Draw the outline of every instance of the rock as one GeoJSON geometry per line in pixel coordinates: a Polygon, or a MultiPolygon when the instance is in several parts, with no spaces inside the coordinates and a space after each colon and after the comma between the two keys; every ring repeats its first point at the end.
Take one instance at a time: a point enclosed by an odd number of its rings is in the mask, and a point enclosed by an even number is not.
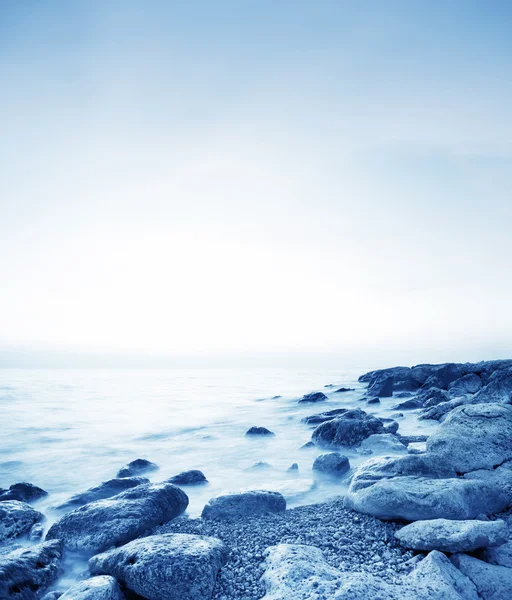
{"type": "Polygon", "coordinates": [[[149,479],[142,477],[125,477],[123,478],[116,478],[103,482],[99,485],[71,497],[63,503],[55,507],[55,509],[62,510],[69,510],[94,501],[112,497],[124,491],[145,483],[149,483],[149,479]]]}
{"type": "Polygon", "coordinates": [[[417,521],[407,525],[395,533],[395,537],[400,540],[401,545],[406,548],[423,551],[438,550],[451,553],[464,552],[472,552],[478,549],[504,544],[508,537],[508,528],[503,520],[493,521],[461,520],[456,521],[443,519],[417,521]]]}
{"type": "Polygon", "coordinates": [[[62,556],[62,543],[56,540],[25,548],[20,548],[0,557],[0,599],[5,600],[32,600],[40,597],[43,591],[57,579],[62,556]]]}
{"type": "Polygon", "coordinates": [[[346,474],[350,469],[350,463],[348,458],[343,454],[336,452],[320,454],[315,460],[311,469],[320,473],[335,477],[340,477],[346,474]]]}
{"type": "Polygon", "coordinates": [[[253,426],[247,431],[245,435],[248,436],[274,436],[275,434],[271,431],[264,427],[259,427],[253,426]]]}
{"type": "Polygon", "coordinates": [[[139,458],[129,463],[118,471],[117,476],[119,478],[123,478],[136,476],[142,473],[153,471],[158,469],[157,465],[145,459],[141,459],[139,458]]]}
{"type": "Polygon", "coordinates": [[[416,399],[419,400],[424,407],[429,407],[436,406],[441,403],[449,401],[450,397],[448,393],[444,390],[439,389],[434,387],[426,390],[422,390],[417,394],[416,399]]]}
{"type": "Polygon", "coordinates": [[[482,554],[482,558],[487,562],[496,565],[512,568],[512,541],[508,541],[504,544],[499,546],[487,548],[482,554]]]}
{"type": "Polygon", "coordinates": [[[353,391],[355,391],[355,388],[352,388],[342,387],[338,389],[333,393],[343,393],[353,391]]]}
{"type": "Polygon", "coordinates": [[[28,503],[38,500],[48,495],[46,491],[41,488],[30,483],[21,482],[11,485],[8,490],[5,490],[0,493],[0,501],[15,500],[28,503]]]}
{"type": "Polygon", "coordinates": [[[480,598],[483,600],[505,600],[509,598],[512,588],[512,569],[501,566],[491,565],[471,556],[464,554],[456,554],[450,558],[452,563],[465,575],[472,581],[476,588],[480,598]]]}
{"type": "Polygon", "coordinates": [[[396,435],[389,433],[383,433],[381,434],[374,434],[362,441],[358,449],[363,453],[367,452],[386,453],[407,453],[407,448],[396,435]]]}
{"type": "Polygon", "coordinates": [[[217,538],[187,534],[163,534],[155,535],[132,541],[120,548],[111,550],[90,559],[89,566],[91,573],[112,575],[130,590],[141,596],[150,600],[209,600],[212,595],[218,571],[226,560],[228,551],[225,545],[217,538]]]}
{"type": "Polygon", "coordinates": [[[377,397],[371,397],[366,400],[366,404],[370,405],[374,404],[378,404],[380,403],[380,399],[377,397]]]}
{"type": "MultiPolygon", "coordinates": [[[[386,424],[383,430],[383,434],[390,434],[395,435],[397,432],[399,428],[399,423],[393,420],[390,423],[386,424]]],[[[382,419],[380,419],[384,422],[386,420],[382,419]]],[[[379,434],[374,434],[377,435],[379,434]]]]}
{"type": "Polygon", "coordinates": [[[474,394],[480,390],[482,386],[482,382],[481,378],[477,375],[473,373],[470,373],[452,382],[448,386],[448,391],[451,398],[468,394],[474,394]]]}
{"type": "Polygon", "coordinates": [[[59,597],[63,600],[124,600],[124,596],[118,583],[114,577],[104,575],[100,575],[84,580],[73,586],[59,597]]]}
{"type": "Polygon", "coordinates": [[[512,402],[512,367],[508,367],[494,372],[490,375],[488,382],[474,397],[474,401],[478,403],[508,403],[512,402]]]}
{"type": "Polygon", "coordinates": [[[293,463],[287,470],[287,472],[293,473],[297,473],[299,471],[299,467],[297,463],[293,463]]]}
{"type": "Polygon", "coordinates": [[[410,443],[407,447],[407,452],[410,454],[422,454],[426,453],[426,443],[424,442],[412,442],[414,443],[410,443]]]}
{"type": "Polygon", "coordinates": [[[315,447],[315,445],[312,441],[308,441],[301,446],[300,445],[299,450],[310,449],[315,447]]]}
{"type": "Polygon", "coordinates": [[[392,407],[393,410],[407,410],[420,408],[424,407],[422,401],[417,399],[418,398],[412,398],[407,400],[406,400],[392,407]]]}
{"type": "Polygon", "coordinates": [[[32,542],[38,542],[42,539],[44,531],[44,529],[41,523],[35,523],[30,530],[29,535],[29,540],[32,542]]]}
{"type": "MultiPolygon", "coordinates": [[[[258,491],[266,491],[278,493],[283,496],[287,503],[290,502],[296,502],[312,491],[316,488],[316,482],[312,479],[296,479],[292,480],[272,481],[258,483],[258,491]]],[[[240,492],[250,492],[254,491],[254,486],[240,489],[240,492]]]]}
{"type": "Polygon", "coordinates": [[[463,473],[483,468],[490,469],[512,458],[512,406],[493,403],[489,404],[462,406],[453,410],[436,432],[431,435],[427,442],[427,453],[447,457],[458,473],[463,473]]]}
{"type": "Polygon", "coordinates": [[[168,482],[158,484],[142,484],[109,499],[99,500],[85,505],[66,514],[51,527],[47,535],[47,539],[62,539],[68,549],[91,553],[100,552],[112,546],[124,544],[143,534],[153,527],[166,522],[181,514],[188,505],[188,497],[181,489],[168,482]]]}
{"type": "Polygon", "coordinates": [[[429,419],[434,420],[441,420],[449,413],[456,408],[466,403],[465,398],[457,398],[449,401],[439,403],[439,404],[426,409],[422,411],[418,418],[421,420],[425,420],[429,419]]]}
{"type": "Polygon", "coordinates": [[[493,484],[501,489],[508,496],[510,504],[512,505],[512,461],[507,461],[495,469],[490,470],[482,469],[464,474],[464,479],[474,479],[484,481],[493,484]]]}
{"type": "Polygon", "coordinates": [[[218,496],[211,499],[204,508],[201,516],[205,519],[220,520],[271,513],[283,512],[286,508],[286,501],[282,494],[264,490],[249,491],[218,496]]]}
{"type": "Polygon", "coordinates": [[[324,412],[319,414],[307,416],[300,421],[307,424],[318,424],[332,420],[337,416],[348,412],[348,409],[340,408],[342,409],[336,409],[324,412]]]}
{"type": "Polygon", "coordinates": [[[208,481],[203,473],[199,470],[189,470],[180,473],[168,479],[167,481],[174,484],[179,485],[192,485],[208,483],[208,481]]]}
{"type": "Polygon", "coordinates": [[[299,403],[315,403],[327,400],[328,399],[326,395],[324,393],[320,392],[313,392],[303,396],[299,401],[299,403]]]}
{"type": "Polygon", "coordinates": [[[31,506],[26,503],[14,500],[6,501],[0,503],[0,543],[8,539],[12,539],[28,533],[34,524],[44,520],[44,515],[38,511],[34,510],[31,506]]]}
{"type": "Polygon", "coordinates": [[[367,392],[368,396],[385,397],[391,397],[393,393],[394,379],[393,375],[385,375],[387,376],[380,377],[374,380],[369,384],[367,392]]]}
{"type": "Polygon", "coordinates": [[[382,433],[384,429],[382,420],[370,415],[359,409],[350,410],[332,420],[320,424],[314,431],[312,435],[312,440],[317,446],[328,448],[333,448],[358,446],[362,441],[371,435],[377,433],[382,433]]]}
{"type": "Polygon", "coordinates": [[[40,599],[43,600],[58,600],[62,596],[64,592],[59,590],[55,590],[47,593],[40,599]]]}
{"type": "Polygon", "coordinates": [[[271,470],[275,468],[269,463],[264,461],[263,461],[258,461],[252,465],[244,470],[247,471],[252,471],[271,470]]]}
{"type": "Polygon", "coordinates": [[[397,434],[398,439],[399,439],[403,444],[408,445],[412,443],[423,443],[427,441],[428,437],[427,435],[405,435],[397,434]]]}

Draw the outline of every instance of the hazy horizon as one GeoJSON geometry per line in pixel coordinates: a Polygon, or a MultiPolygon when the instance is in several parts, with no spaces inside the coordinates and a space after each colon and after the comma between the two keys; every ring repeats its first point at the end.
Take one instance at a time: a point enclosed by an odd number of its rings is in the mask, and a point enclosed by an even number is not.
{"type": "Polygon", "coordinates": [[[23,2],[0,5],[0,109],[3,114],[0,183],[0,366],[114,364],[251,364],[371,363],[377,366],[511,357],[512,353],[511,203],[512,181],[512,4],[502,1],[404,2],[200,2],[191,4],[156,1],[23,2]]]}

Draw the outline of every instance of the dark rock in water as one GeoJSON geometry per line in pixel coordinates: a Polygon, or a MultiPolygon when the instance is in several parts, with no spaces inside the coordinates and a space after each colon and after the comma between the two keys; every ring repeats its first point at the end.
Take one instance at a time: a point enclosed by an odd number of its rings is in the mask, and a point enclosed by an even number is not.
{"type": "Polygon", "coordinates": [[[84,580],[73,586],[60,596],[63,600],[124,600],[124,596],[118,583],[114,577],[104,575],[100,575],[84,580]]]}
{"type": "Polygon", "coordinates": [[[391,375],[387,376],[384,376],[376,379],[369,384],[367,392],[369,396],[384,397],[391,397],[393,393],[394,377],[391,375]]]}
{"type": "Polygon", "coordinates": [[[203,519],[221,520],[272,513],[283,512],[286,508],[286,501],[282,494],[275,492],[260,490],[249,491],[219,496],[212,498],[204,508],[201,515],[203,519]]]}
{"type": "Polygon", "coordinates": [[[474,394],[482,388],[482,381],[480,377],[474,373],[470,373],[452,382],[448,386],[448,391],[451,398],[461,396],[467,394],[474,394]]]}
{"type": "Polygon", "coordinates": [[[296,473],[299,471],[299,467],[297,463],[293,463],[287,470],[287,472],[296,473]]]}
{"type": "Polygon", "coordinates": [[[403,444],[408,445],[412,443],[422,443],[427,441],[428,437],[427,435],[405,435],[397,434],[397,436],[403,444]]]}
{"type": "Polygon", "coordinates": [[[57,579],[62,556],[62,542],[55,540],[26,548],[20,548],[0,557],[0,599],[5,600],[34,600],[41,597],[43,591],[57,579]]]}
{"type": "Polygon", "coordinates": [[[272,465],[267,462],[263,461],[258,461],[249,467],[245,469],[246,471],[261,470],[269,470],[274,468],[272,465]]]}
{"type": "Polygon", "coordinates": [[[435,387],[441,389],[446,390],[451,383],[465,375],[467,371],[467,366],[453,363],[449,363],[444,365],[439,365],[433,366],[431,375],[426,380],[423,385],[424,388],[428,388],[435,387]]]}
{"type": "Polygon", "coordinates": [[[440,420],[453,410],[458,407],[466,403],[464,398],[458,398],[444,402],[438,404],[429,408],[423,410],[418,417],[421,420],[425,420],[429,419],[434,420],[440,420]]]}
{"type": "Polygon", "coordinates": [[[396,434],[399,428],[399,423],[393,420],[393,421],[386,425],[385,426],[382,433],[395,434],[396,434]]]}
{"type": "Polygon", "coordinates": [[[445,460],[449,460],[457,472],[464,473],[480,469],[491,469],[512,458],[512,405],[488,404],[461,406],[453,410],[436,432],[431,435],[427,442],[427,452],[433,455],[442,456],[445,460]]]}
{"type": "Polygon", "coordinates": [[[350,447],[359,445],[366,438],[375,433],[382,433],[384,429],[382,420],[372,416],[358,409],[348,411],[334,419],[321,424],[315,429],[312,435],[312,441],[317,445],[321,447],[332,448],[337,448],[345,446],[350,447]]]}
{"type": "Polygon", "coordinates": [[[315,447],[315,444],[311,441],[309,441],[303,444],[303,445],[299,447],[299,450],[308,449],[310,449],[315,447]]]}
{"type": "Polygon", "coordinates": [[[325,387],[323,388],[330,388],[334,387],[334,384],[327,384],[323,386],[325,387]]]}
{"type": "Polygon", "coordinates": [[[28,533],[34,524],[44,520],[44,515],[38,511],[34,510],[31,506],[23,502],[14,500],[10,501],[5,501],[0,503],[0,542],[6,540],[15,538],[28,533]]]}
{"type": "Polygon", "coordinates": [[[394,419],[400,419],[404,418],[404,414],[399,412],[400,413],[394,413],[389,416],[394,419]]]}
{"type": "Polygon", "coordinates": [[[192,485],[199,484],[208,483],[208,481],[203,473],[199,470],[189,470],[180,473],[168,479],[167,481],[174,484],[179,485],[192,485]]]}
{"type": "Polygon", "coordinates": [[[136,476],[142,473],[153,471],[158,469],[157,465],[145,459],[141,459],[139,458],[129,463],[118,472],[117,475],[118,478],[123,478],[136,476]]]}
{"type": "Polygon", "coordinates": [[[62,539],[68,549],[91,553],[100,552],[110,547],[124,544],[138,537],[153,527],[165,523],[182,513],[188,505],[188,497],[181,489],[170,483],[146,484],[137,486],[109,499],[99,500],[85,505],[66,514],[51,527],[47,535],[47,539],[62,539]]]}
{"type": "Polygon", "coordinates": [[[353,391],[355,391],[355,388],[352,388],[342,387],[338,389],[333,393],[343,393],[353,391]]]}
{"type": "Polygon", "coordinates": [[[336,409],[328,411],[318,414],[309,416],[302,419],[301,422],[308,424],[318,424],[334,419],[335,417],[348,412],[348,409],[340,408],[341,409],[336,409]]]}
{"type": "Polygon", "coordinates": [[[271,398],[273,400],[279,399],[283,396],[279,395],[276,395],[271,398]]]}
{"type": "Polygon", "coordinates": [[[31,503],[48,495],[48,492],[39,487],[29,483],[22,482],[11,485],[8,490],[2,490],[0,494],[0,501],[14,500],[31,503]]]}
{"type": "Polygon", "coordinates": [[[248,436],[274,436],[275,434],[271,431],[264,427],[260,427],[254,426],[247,431],[245,435],[248,436]]]}
{"type": "Polygon", "coordinates": [[[511,597],[512,583],[512,569],[506,567],[491,565],[471,556],[464,554],[455,554],[450,559],[455,566],[467,577],[472,581],[476,588],[480,598],[483,600],[506,600],[511,597]]]}
{"type": "Polygon", "coordinates": [[[415,398],[413,398],[404,401],[392,407],[393,410],[405,410],[421,408],[423,407],[423,403],[419,400],[415,398]]]}
{"type": "Polygon", "coordinates": [[[339,477],[347,473],[350,469],[350,463],[348,458],[340,453],[336,452],[329,452],[331,453],[320,454],[315,460],[312,467],[314,471],[315,471],[332,476],[339,477]]]}
{"type": "Polygon", "coordinates": [[[70,510],[94,501],[112,497],[128,489],[130,489],[139,485],[149,483],[149,479],[142,477],[126,477],[122,478],[116,478],[103,482],[99,485],[71,497],[63,503],[55,507],[55,509],[62,510],[70,510]]]}
{"type": "Polygon", "coordinates": [[[210,600],[218,572],[227,559],[228,548],[217,538],[188,534],[170,534],[154,535],[133,541],[120,548],[92,557],[89,562],[90,573],[110,574],[126,587],[142,597],[154,600],[210,600]]]}
{"type": "Polygon", "coordinates": [[[417,400],[421,402],[424,407],[430,407],[435,406],[443,402],[450,400],[449,394],[445,391],[434,387],[429,389],[421,391],[416,397],[417,400]]]}
{"type": "Polygon", "coordinates": [[[373,404],[378,404],[380,403],[380,399],[377,397],[371,397],[366,400],[366,404],[370,405],[373,404]]]}
{"type": "Polygon", "coordinates": [[[395,398],[400,399],[408,398],[411,396],[412,392],[407,392],[403,391],[405,392],[398,392],[393,394],[395,398]]]}
{"type": "Polygon", "coordinates": [[[299,403],[315,403],[327,400],[328,399],[326,395],[324,393],[320,392],[313,392],[303,396],[299,401],[299,403]]]}

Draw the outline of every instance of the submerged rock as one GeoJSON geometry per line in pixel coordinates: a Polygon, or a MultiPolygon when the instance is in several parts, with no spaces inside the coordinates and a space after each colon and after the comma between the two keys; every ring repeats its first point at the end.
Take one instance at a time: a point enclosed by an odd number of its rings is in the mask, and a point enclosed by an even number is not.
{"type": "Polygon", "coordinates": [[[44,520],[44,515],[32,508],[29,504],[15,500],[5,501],[0,503],[0,543],[8,539],[12,539],[28,533],[34,524],[44,520]]]}
{"type": "Polygon", "coordinates": [[[189,470],[180,473],[168,479],[167,481],[174,484],[179,485],[194,485],[208,483],[208,481],[203,473],[199,470],[189,470]]]}
{"type": "Polygon", "coordinates": [[[0,494],[0,501],[15,500],[28,503],[38,500],[48,495],[46,491],[41,488],[30,483],[22,482],[11,485],[8,490],[2,490],[0,494]]]}
{"type": "Polygon", "coordinates": [[[40,597],[46,588],[50,586],[57,578],[62,557],[62,543],[56,540],[25,548],[20,548],[0,557],[0,599],[5,600],[32,600],[40,597]]]}
{"type": "Polygon", "coordinates": [[[71,497],[63,503],[55,507],[55,509],[62,510],[69,510],[94,501],[112,497],[128,489],[130,489],[139,485],[149,483],[149,479],[142,477],[126,477],[122,478],[116,478],[103,482],[99,485],[71,497]]]}
{"type": "Polygon", "coordinates": [[[330,475],[328,476],[340,477],[346,474],[350,469],[350,463],[348,458],[343,454],[336,452],[320,454],[315,460],[312,467],[313,471],[316,471],[320,473],[330,475]]]}
{"type": "Polygon", "coordinates": [[[118,583],[114,577],[104,575],[100,575],[82,581],[68,589],[64,594],[59,597],[63,600],[124,600],[124,596],[118,583]]]}
{"type": "Polygon", "coordinates": [[[500,520],[496,521],[461,520],[434,519],[436,520],[421,520],[407,525],[395,533],[395,537],[400,540],[401,545],[407,548],[424,551],[435,550],[452,553],[463,552],[472,552],[478,549],[504,544],[508,538],[508,529],[504,521],[500,520]]]}
{"type": "Polygon", "coordinates": [[[315,403],[323,401],[326,401],[328,398],[324,393],[320,392],[313,392],[303,396],[299,401],[299,403],[315,403]]]}
{"type": "Polygon", "coordinates": [[[333,393],[343,393],[353,391],[355,391],[355,388],[352,388],[342,387],[338,389],[333,393]]]}
{"type": "Polygon", "coordinates": [[[133,541],[121,547],[93,557],[89,562],[90,573],[112,575],[130,590],[143,597],[152,600],[207,600],[211,598],[218,571],[226,560],[228,551],[225,545],[218,538],[187,534],[164,534],[151,536],[133,541]]]}
{"type": "Polygon", "coordinates": [[[62,539],[67,548],[88,553],[100,552],[110,547],[124,544],[143,534],[156,525],[162,524],[181,514],[188,506],[188,496],[180,489],[169,482],[159,484],[145,484],[137,486],[109,499],[99,500],[85,505],[66,514],[51,527],[47,535],[47,539],[62,539]]]}
{"type": "Polygon", "coordinates": [[[320,424],[314,431],[312,435],[312,440],[317,446],[328,448],[333,448],[358,446],[362,441],[371,435],[377,433],[382,433],[384,429],[382,420],[370,415],[359,409],[353,409],[329,421],[320,424]]]}
{"type": "Polygon", "coordinates": [[[253,426],[247,431],[245,435],[248,436],[274,436],[275,434],[271,431],[265,427],[261,427],[253,426]]]}
{"type": "Polygon", "coordinates": [[[286,508],[286,501],[282,494],[271,491],[263,490],[254,490],[237,493],[223,495],[212,498],[204,508],[201,516],[205,519],[221,520],[271,513],[283,512],[286,508]]]}
{"type": "Polygon", "coordinates": [[[392,407],[393,410],[410,410],[424,407],[423,406],[423,402],[419,399],[415,398],[411,398],[400,403],[392,407]]]}
{"type": "Polygon", "coordinates": [[[472,581],[476,588],[480,598],[483,600],[505,600],[510,598],[512,587],[512,569],[501,566],[491,565],[471,556],[464,554],[457,554],[451,557],[452,563],[466,576],[472,581]]]}
{"type": "Polygon", "coordinates": [[[144,459],[139,458],[129,463],[118,471],[117,476],[119,478],[123,478],[136,476],[142,473],[153,471],[159,468],[156,464],[144,459]]]}

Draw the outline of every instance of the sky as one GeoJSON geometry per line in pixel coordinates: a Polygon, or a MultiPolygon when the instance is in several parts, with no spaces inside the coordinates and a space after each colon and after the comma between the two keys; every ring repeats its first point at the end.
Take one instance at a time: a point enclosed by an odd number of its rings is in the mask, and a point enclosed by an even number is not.
{"type": "Polygon", "coordinates": [[[506,357],[512,355],[512,35],[512,4],[507,0],[267,1],[0,0],[0,365],[60,363],[67,356],[118,356],[157,357],[213,363],[267,357],[268,361],[371,359],[382,364],[506,357]]]}

